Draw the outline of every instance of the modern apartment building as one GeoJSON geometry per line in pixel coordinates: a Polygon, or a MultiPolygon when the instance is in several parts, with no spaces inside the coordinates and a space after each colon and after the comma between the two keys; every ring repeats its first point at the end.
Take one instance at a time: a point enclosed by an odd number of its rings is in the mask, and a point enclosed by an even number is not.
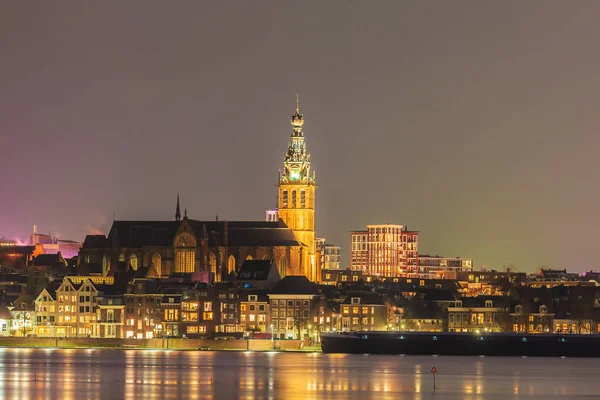
{"type": "Polygon", "coordinates": [[[464,271],[468,272],[473,270],[473,259],[469,258],[463,258],[459,257],[453,258],[449,258],[437,256],[423,255],[419,255],[418,262],[418,277],[424,279],[457,279],[458,272],[464,271]]]}
{"type": "Polygon", "coordinates": [[[357,231],[351,232],[351,270],[359,270],[371,275],[390,277],[418,277],[418,241],[419,231],[408,231],[404,225],[380,224],[382,225],[368,225],[366,231],[357,231]]]}

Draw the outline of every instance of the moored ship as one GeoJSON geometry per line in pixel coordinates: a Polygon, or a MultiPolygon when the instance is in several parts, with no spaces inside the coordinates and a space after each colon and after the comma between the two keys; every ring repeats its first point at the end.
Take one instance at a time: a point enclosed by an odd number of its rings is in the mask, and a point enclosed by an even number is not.
{"type": "Polygon", "coordinates": [[[426,355],[495,356],[584,357],[600,357],[600,335],[567,335],[545,334],[489,333],[484,334],[462,333],[440,333],[375,331],[373,332],[353,332],[333,334],[325,334],[321,336],[322,349],[324,353],[386,354],[426,355]]]}

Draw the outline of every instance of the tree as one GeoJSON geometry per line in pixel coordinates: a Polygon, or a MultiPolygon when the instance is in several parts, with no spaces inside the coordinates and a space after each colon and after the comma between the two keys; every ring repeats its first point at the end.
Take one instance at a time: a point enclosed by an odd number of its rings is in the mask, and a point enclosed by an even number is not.
{"type": "Polygon", "coordinates": [[[298,335],[298,339],[302,340],[302,330],[306,328],[310,320],[309,319],[308,314],[308,310],[304,310],[296,309],[295,312],[295,316],[293,321],[295,330],[297,331],[298,335]]]}

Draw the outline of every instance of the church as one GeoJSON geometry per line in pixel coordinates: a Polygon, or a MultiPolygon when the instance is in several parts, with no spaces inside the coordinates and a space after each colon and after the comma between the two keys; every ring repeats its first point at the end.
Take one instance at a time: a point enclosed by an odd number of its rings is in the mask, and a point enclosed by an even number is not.
{"type": "Polygon", "coordinates": [[[150,276],[165,277],[175,273],[210,272],[214,281],[226,280],[236,273],[245,260],[260,259],[273,259],[282,278],[288,275],[305,275],[312,281],[320,281],[320,265],[315,244],[314,217],[315,207],[315,176],[310,167],[310,155],[307,151],[303,130],[304,119],[299,109],[297,97],[296,110],[291,119],[292,129],[288,150],[285,155],[283,170],[279,172],[278,185],[278,218],[274,221],[211,221],[189,220],[186,210],[181,218],[179,195],[177,199],[175,218],[170,221],[114,221],[108,235],[87,235],[79,254],[78,262],[97,266],[104,276],[125,269],[148,269],[150,276]]]}

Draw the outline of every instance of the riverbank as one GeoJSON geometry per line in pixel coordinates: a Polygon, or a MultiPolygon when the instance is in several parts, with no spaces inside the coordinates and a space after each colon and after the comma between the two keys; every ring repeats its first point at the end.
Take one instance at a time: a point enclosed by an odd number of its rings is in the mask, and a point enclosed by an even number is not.
{"type": "Polygon", "coordinates": [[[320,346],[307,346],[307,341],[295,340],[259,340],[255,339],[245,340],[223,340],[158,338],[154,339],[119,339],[97,338],[34,338],[6,337],[0,339],[0,347],[19,348],[76,348],[137,349],[190,350],[244,351],[286,351],[321,352],[320,346]]]}

